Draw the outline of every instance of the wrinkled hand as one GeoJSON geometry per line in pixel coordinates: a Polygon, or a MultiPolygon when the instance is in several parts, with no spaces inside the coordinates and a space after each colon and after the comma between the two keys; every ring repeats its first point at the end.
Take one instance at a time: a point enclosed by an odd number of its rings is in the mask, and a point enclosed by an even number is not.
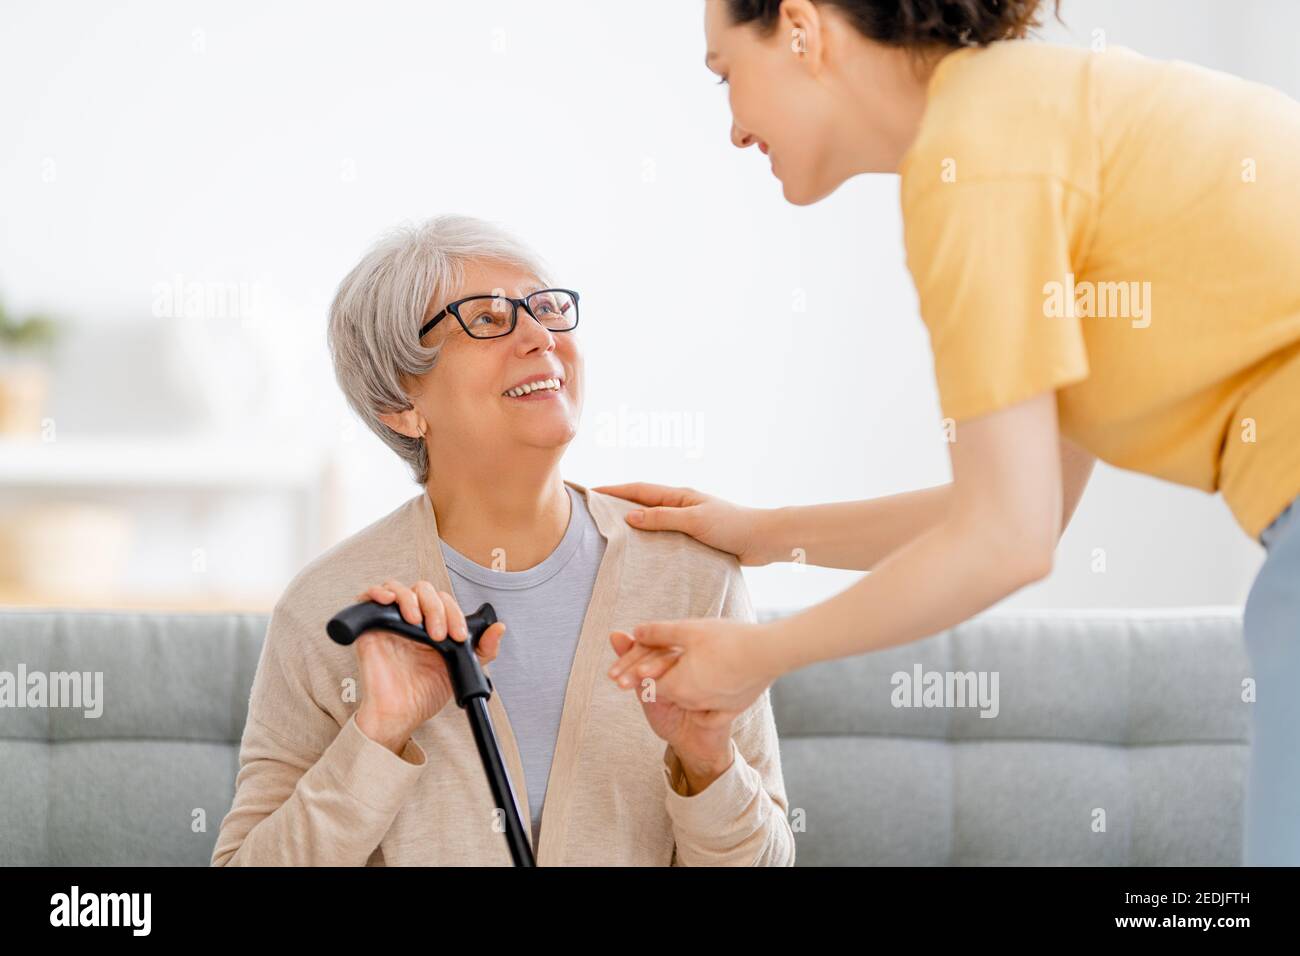
{"type": "MultiPolygon", "coordinates": [[[[669,744],[680,760],[692,792],[698,792],[704,789],[731,765],[733,758],[731,736],[733,723],[739,712],[716,710],[691,711],[658,697],[654,678],[647,677],[635,684],[635,692],[651,728],[655,734],[669,744]]],[[[616,654],[623,655],[634,648],[633,638],[625,632],[615,631],[609,637],[616,654]]]]}
{"type": "MultiPolygon", "coordinates": [[[[446,665],[438,651],[387,630],[363,631],[354,644],[360,667],[361,702],[356,715],[357,725],[366,736],[399,754],[413,731],[442,710],[455,694],[446,665]]],[[[466,618],[451,594],[437,591],[429,581],[420,581],[408,588],[392,580],[356,596],[357,603],[368,600],[383,604],[397,602],[404,621],[417,626],[422,624],[432,640],[448,638],[463,642],[469,638],[466,618]]],[[[486,629],[475,650],[481,664],[486,665],[496,658],[506,626],[501,621],[486,629]]]]}
{"type": "Polygon", "coordinates": [[[760,624],[730,619],[713,618],[655,622],[638,625],[632,635],[636,643],[621,653],[608,675],[623,687],[639,687],[643,679],[654,679],[657,700],[670,702],[688,710],[744,712],[782,672],[771,650],[776,634],[771,622],[760,624]]]}

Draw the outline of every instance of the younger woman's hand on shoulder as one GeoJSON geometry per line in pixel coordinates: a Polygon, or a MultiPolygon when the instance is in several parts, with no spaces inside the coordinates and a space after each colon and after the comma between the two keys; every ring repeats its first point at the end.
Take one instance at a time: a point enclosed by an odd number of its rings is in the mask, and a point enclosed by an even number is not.
{"type": "Polygon", "coordinates": [[[651,531],[680,531],[713,548],[733,554],[744,566],[761,566],[775,560],[764,552],[762,526],[768,510],[741,506],[690,488],[672,487],[649,483],[628,483],[615,485],[595,486],[592,490],[629,500],[645,507],[628,512],[627,521],[634,528],[651,531]]]}

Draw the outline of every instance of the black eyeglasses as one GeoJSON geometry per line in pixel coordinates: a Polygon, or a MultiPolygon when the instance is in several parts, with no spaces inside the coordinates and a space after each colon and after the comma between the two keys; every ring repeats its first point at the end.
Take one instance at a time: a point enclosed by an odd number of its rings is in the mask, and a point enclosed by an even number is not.
{"type": "Polygon", "coordinates": [[[476,295],[460,299],[450,303],[420,329],[420,339],[449,313],[453,315],[467,334],[480,339],[499,337],[509,334],[516,326],[518,307],[522,306],[533,318],[550,331],[570,331],[578,325],[578,292],[566,289],[543,289],[519,299],[501,295],[476,295]]]}

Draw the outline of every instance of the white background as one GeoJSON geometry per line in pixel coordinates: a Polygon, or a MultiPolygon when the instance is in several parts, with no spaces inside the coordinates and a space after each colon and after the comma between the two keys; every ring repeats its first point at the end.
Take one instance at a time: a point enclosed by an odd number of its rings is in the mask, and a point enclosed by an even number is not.
{"type": "MultiPolygon", "coordinates": [[[[762,155],[730,146],[726,92],[703,67],[702,2],[478,1],[471,3],[6,3],[0,19],[0,292],[14,309],[48,309],[77,323],[62,355],[53,411],[61,437],[225,434],[338,453],[345,484],[342,532],[351,533],[419,492],[398,460],[351,418],[334,383],[324,340],[326,310],[336,284],[374,238],[396,223],[454,211],[504,222],[554,264],[557,279],[582,291],[588,394],[582,432],[565,459],[564,476],[587,485],[638,479],[689,485],[757,506],[873,497],[943,482],[949,478],[926,339],[903,258],[895,176],[859,177],[813,208],[786,205],[762,155]],[[174,283],[240,284],[254,303],[243,321],[203,322],[197,348],[183,319],[155,317],[158,285],[174,283]],[[631,448],[636,433],[599,427],[623,415],[668,415],[694,429],[672,447],[631,448]]],[[[1262,555],[1216,498],[1101,466],[1061,547],[1053,576],[1007,602],[1035,606],[1140,606],[1241,603],[1262,555]],[[1107,572],[1092,571],[1093,548],[1105,548],[1107,572]]],[[[1229,70],[1300,95],[1300,6],[1283,0],[1067,2],[1046,38],[1087,45],[1101,29],[1107,42],[1229,70]]],[[[747,572],[757,605],[799,605],[842,589],[856,574],[783,565],[747,572]]],[[[212,550],[238,556],[243,570],[281,586],[294,569],[256,563],[265,550],[246,542],[212,550]]]]}

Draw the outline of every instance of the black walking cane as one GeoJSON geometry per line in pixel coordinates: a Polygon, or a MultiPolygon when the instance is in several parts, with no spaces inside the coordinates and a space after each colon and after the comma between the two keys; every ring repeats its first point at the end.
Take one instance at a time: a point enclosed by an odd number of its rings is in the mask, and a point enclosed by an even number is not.
{"type": "Polygon", "coordinates": [[[469,638],[463,643],[449,637],[434,642],[423,627],[409,624],[402,616],[397,605],[367,601],[349,607],[335,615],[327,624],[327,633],[337,644],[350,645],[365,631],[376,629],[388,630],[432,648],[441,654],[447,667],[457,704],[466,711],[496,805],[504,814],[506,840],[515,866],[535,866],[533,852],[522,823],[514,789],[503,760],[488,709],[492,688],[491,682],[480,666],[475,650],[482,635],[497,619],[493,607],[487,602],[466,618],[469,638]]]}

